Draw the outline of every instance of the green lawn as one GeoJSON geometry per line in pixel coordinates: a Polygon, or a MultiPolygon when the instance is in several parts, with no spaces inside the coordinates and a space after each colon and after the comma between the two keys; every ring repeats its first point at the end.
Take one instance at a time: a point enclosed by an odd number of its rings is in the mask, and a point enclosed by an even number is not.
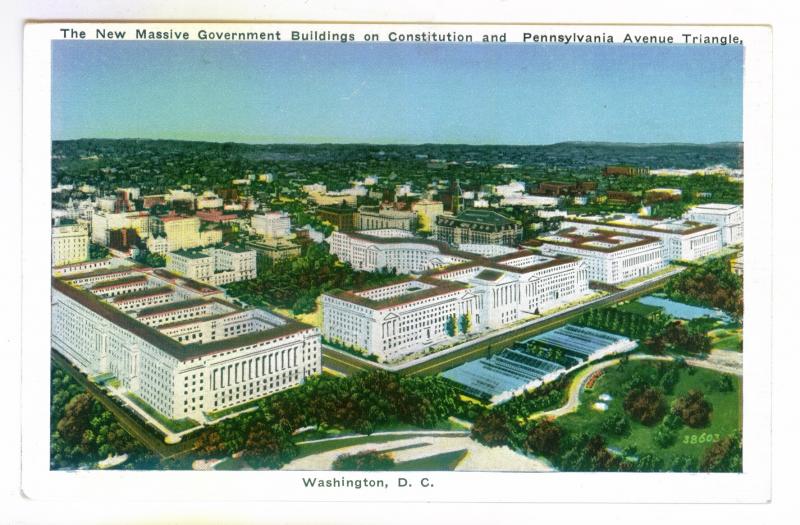
{"type": "Polygon", "coordinates": [[[659,307],[644,304],[637,301],[631,301],[617,306],[619,310],[647,317],[657,312],[661,311],[661,308],[659,307]]]}
{"type": "Polygon", "coordinates": [[[259,403],[263,398],[259,398],[246,403],[241,404],[217,411],[207,413],[206,415],[209,420],[213,421],[220,418],[233,413],[241,412],[249,408],[257,407],[259,403]]]}
{"type": "Polygon", "coordinates": [[[625,395],[622,385],[636,370],[646,372],[658,365],[652,363],[632,361],[623,367],[613,367],[598,379],[593,390],[584,392],[581,405],[575,413],[562,417],[557,420],[567,431],[597,433],[605,436],[608,446],[620,449],[635,445],[638,454],[650,453],[663,459],[667,465],[674,456],[684,455],[699,458],[709,445],[706,441],[708,434],[719,439],[741,430],[741,397],[742,393],[741,378],[733,376],[734,390],[730,392],[720,392],[716,385],[722,374],[711,370],[694,368],[691,374],[687,368],[680,371],[680,378],[672,394],[666,396],[668,406],[678,397],[692,389],[701,390],[713,407],[710,424],[704,428],[695,429],[685,426],[678,430],[675,443],[664,449],[654,443],[653,436],[657,425],[649,427],[630,420],[630,434],[620,437],[612,436],[602,430],[601,425],[604,420],[615,414],[625,414],[622,406],[625,395]],[[613,397],[606,412],[595,411],[592,407],[601,393],[608,393],[613,397]]]}
{"type": "Polygon", "coordinates": [[[396,463],[393,470],[398,471],[453,471],[468,453],[467,449],[459,450],[430,456],[404,462],[396,463]]]}
{"type": "Polygon", "coordinates": [[[125,395],[139,407],[171,431],[177,433],[199,426],[200,426],[198,422],[188,418],[173,420],[166,417],[139,397],[131,392],[125,395]]]}
{"type": "Polygon", "coordinates": [[[713,340],[712,347],[716,349],[728,350],[741,352],[743,343],[741,335],[735,334],[713,340]]]}

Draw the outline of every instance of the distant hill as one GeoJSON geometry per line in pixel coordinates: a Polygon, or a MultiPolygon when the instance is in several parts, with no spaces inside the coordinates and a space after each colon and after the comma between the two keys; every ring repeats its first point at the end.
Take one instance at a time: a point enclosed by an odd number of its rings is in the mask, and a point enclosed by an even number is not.
{"type": "Polygon", "coordinates": [[[587,142],[564,142],[548,145],[513,146],[446,144],[394,145],[366,144],[252,144],[132,139],[80,139],[65,141],[53,141],[53,155],[69,157],[99,155],[113,156],[120,153],[146,153],[155,156],[186,153],[235,158],[254,161],[293,161],[332,162],[339,160],[348,162],[381,158],[394,158],[400,160],[439,159],[461,163],[468,162],[491,166],[500,163],[516,164],[523,166],[574,168],[597,167],[619,164],[655,168],[690,169],[718,165],[741,169],[743,162],[743,143],[725,142],[709,144],[654,144],[587,142]]]}

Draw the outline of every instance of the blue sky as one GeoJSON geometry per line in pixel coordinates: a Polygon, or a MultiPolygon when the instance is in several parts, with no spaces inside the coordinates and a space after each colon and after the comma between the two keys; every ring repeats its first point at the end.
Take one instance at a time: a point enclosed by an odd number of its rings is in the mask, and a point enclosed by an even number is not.
{"type": "Polygon", "coordinates": [[[571,140],[633,142],[710,142],[742,140],[743,46],[685,46],[481,44],[252,43],[55,41],[53,45],[52,80],[52,138],[164,138],[262,143],[331,142],[517,144],[547,144],[571,140]]]}

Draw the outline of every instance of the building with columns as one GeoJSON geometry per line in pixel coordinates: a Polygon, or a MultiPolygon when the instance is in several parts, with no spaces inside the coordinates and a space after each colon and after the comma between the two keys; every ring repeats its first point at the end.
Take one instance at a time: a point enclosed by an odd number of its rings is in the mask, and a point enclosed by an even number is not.
{"type": "Polygon", "coordinates": [[[52,278],[52,347],[89,376],[112,373],[125,390],[135,394],[161,414],[171,419],[192,418],[202,422],[205,414],[233,407],[303,383],[308,377],[321,372],[320,334],[316,328],[262,309],[242,309],[224,300],[222,290],[165,271],[146,268],[125,267],[52,278]]]}
{"type": "Polygon", "coordinates": [[[213,248],[202,250],[180,250],[166,254],[166,269],[179,275],[188,277],[195,280],[219,286],[233,282],[252,279],[256,277],[257,255],[255,250],[242,249],[235,246],[226,246],[219,248],[213,248]]]}
{"type": "Polygon", "coordinates": [[[478,257],[388,285],[365,290],[328,293],[322,295],[323,321],[323,334],[330,342],[352,347],[389,361],[432,347],[454,341],[466,325],[468,333],[501,328],[522,318],[569,301],[589,293],[587,266],[577,258],[561,256],[551,257],[528,250],[519,251],[494,258],[478,257]],[[451,331],[453,323],[458,327],[451,331]]]}
{"type": "Polygon", "coordinates": [[[599,228],[609,231],[658,238],[661,243],[663,261],[684,260],[693,260],[712,254],[723,247],[723,239],[720,227],[713,224],[705,224],[683,219],[658,219],[639,216],[635,214],[619,214],[607,216],[569,216],[563,219],[560,225],[564,228],[575,228],[575,232],[585,232],[599,228]]]}
{"type": "Polygon", "coordinates": [[[457,215],[441,215],[436,218],[434,229],[435,236],[438,240],[452,244],[495,244],[513,246],[522,240],[522,226],[517,222],[495,212],[487,210],[469,209],[457,215]]]}
{"type": "Polygon", "coordinates": [[[330,252],[343,261],[350,263],[354,269],[364,271],[376,271],[382,269],[395,270],[399,274],[420,273],[441,266],[467,261],[471,258],[469,254],[459,254],[443,243],[420,238],[405,230],[393,229],[381,229],[356,232],[333,232],[327,240],[330,246],[330,252]]]}
{"type": "Polygon", "coordinates": [[[663,258],[661,241],[657,238],[631,234],[624,234],[600,228],[580,231],[574,227],[570,227],[553,234],[538,238],[533,244],[540,247],[542,253],[553,255],[561,254],[579,257],[586,262],[590,280],[613,284],[648,275],[665,267],[666,263],[663,258]]]}
{"type": "Polygon", "coordinates": [[[82,262],[89,259],[89,233],[85,224],[63,224],[52,227],[51,236],[51,266],[55,267],[69,264],[82,262]]]}
{"type": "Polygon", "coordinates": [[[724,245],[743,243],[744,232],[743,209],[742,205],[709,203],[695,206],[689,209],[683,216],[684,219],[700,223],[713,224],[721,228],[722,235],[722,240],[724,245]]]}

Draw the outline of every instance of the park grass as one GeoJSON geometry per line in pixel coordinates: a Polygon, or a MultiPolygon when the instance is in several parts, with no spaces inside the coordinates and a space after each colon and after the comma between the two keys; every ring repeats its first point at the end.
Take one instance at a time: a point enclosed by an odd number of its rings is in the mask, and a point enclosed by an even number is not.
{"type": "Polygon", "coordinates": [[[177,420],[170,419],[159,412],[140,397],[132,393],[126,393],[126,397],[172,432],[178,433],[193,428],[201,426],[197,421],[189,418],[185,418],[177,420]]]}
{"type": "Polygon", "coordinates": [[[393,470],[398,471],[453,471],[469,452],[465,449],[453,451],[402,462],[396,463],[393,470]]]}
{"type": "Polygon", "coordinates": [[[214,421],[230,414],[242,412],[248,409],[253,407],[257,407],[259,403],[264,398],[260,398],[238,405],[237,405],[220,410],[207,413],[206,412],[206,416],[210,421],[214,421]]]}
{"type": "Polygon", "coordinates": [[[742,351],[742,347],[743,341],[741,335],[735,334],[714,340],[712,343],[712,347],[716,349],[728,350],[740,352],[742,351]]]}
{"type": "Polygon", "coordinates": [[[613,367],[597,380],[595,388],[590,392],[584,392],[581,405],[575,413],[559,418],[558,423],[569,433],[584,432],[603,435],[608,446],[619,449],[632,446],[636,448],[636,455],[651,454],[664,460],[666,466],[677,456],[689,456],[699,459],[709,445],[702,436],[717,435],[719,440],[742,429],[741,410],[742,380],[734,375],[734,390],[730,392],[719,392],[715,385],[723,374],[712,370],[697,368],[681,370],[679,380],[672,394],[665,396],[668,406],[691,389],[703,391],[705,397],[713,406],[710,423],[707,427],[696,429],[685,426],[677,431],[677,438],[671,446],[662,448],[655,444],[653,436],[658,425],[646,426],[630,419],[630,434],[621,437],[608,435],[601,428],[602,422],[612,415],[625,414],[622,405],[625,394],[621,389],[621,385],[637,368],[657,366],[652,363],[630,362],[624,367],[613,367]],[[604,391],[612,395],[608,411],[598,412],[590,407],[604,391]]]}
{"type": "Polygon", "coordinates": [[[630,301],[617,306],[619,310],[642,316],[647,317],[657,312],[662,311],[660,307],[644,304],[637,301],[630,301]]]}
{"type": "Polygon", "coordinates": [[[665,275],[675,270],[676,266],[670,264],[663,268],[655,272],[642,276],[617,284],[618,287],[622,289],[627,289],[632,287],[643,282],[665,275]]]}
{"type": "Polygon", "coordinates": [[[311,325],[318,328],[322,328],[323,320],[321,303],[320,305],[321,296],[316,299],[316,307],[314,311],[304,314],[294,314],[291,309],[279,308],[271,308],[276,312],[304,323],[311,325]]]}

